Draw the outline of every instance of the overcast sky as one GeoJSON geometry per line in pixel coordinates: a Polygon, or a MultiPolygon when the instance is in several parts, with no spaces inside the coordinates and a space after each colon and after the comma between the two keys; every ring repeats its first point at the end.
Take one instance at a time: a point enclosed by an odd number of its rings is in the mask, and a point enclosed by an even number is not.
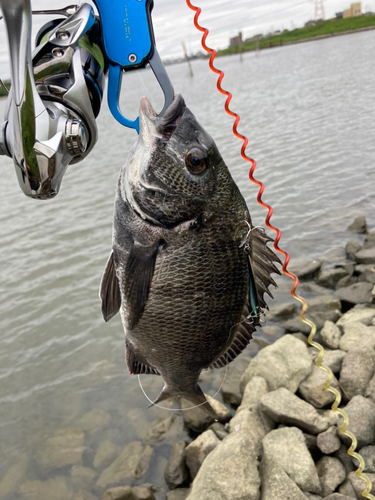
{"type": "MultiPolygon", "coordinates": [[[[242,31],[244,38],[260,33],[267,33],[271,31],[300,27],[314,15],[314,0],[192,0],[193,4],[202,7],[200,23],[209,29],[208,45],[215,49],[228,47],[229,37],[236,35],[238,31],[242,31]]],[[[154,0],[153,21],[158,50],[162,58],[177,57],[182,55],[181,41],[185,42],[189,52],[197,52],[200,48],[201,35],[195,28],[193,24],[194,13],[187,6],[185,0],[154,0]]],[[[9,69],[7,64],[8,52],[4,20],[0,24],[0,77],[5,78],[9,77],[9,69]]],[[[350,6],[350,0],[324,0],[325,19],[333,18],[336,13],[350,6]]],[[[32,5],[34,10],[46,8],[58,8],[74,3],[68,0],[64,2],[60,0],[33,0],[32,5]]],[[[52,17],[48,16],[33,16],[33,33],[37,32],[40,27],[52,17]]],[[[362,4],[362,11],[375,10],[375,0],[365,0],[362,4]]]]}

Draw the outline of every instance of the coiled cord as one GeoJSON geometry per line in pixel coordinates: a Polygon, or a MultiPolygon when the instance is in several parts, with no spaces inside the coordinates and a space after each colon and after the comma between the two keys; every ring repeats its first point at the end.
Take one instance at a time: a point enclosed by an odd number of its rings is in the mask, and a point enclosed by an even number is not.
{"type": "Polygon", "coordinates": [[[333,374],[329,367],[321,364],[324,356],[324,348],[317,342],[313,340],[316,333],[316,325],[305,317],[308,305],[305,299],[296,293],[299,281],[296,275],[288,271],[287,268],[290,258],[289,254],[278,246],[281,235],[280,230],[273,226],[270,222],[273,211],[272,207],[262,201],[262,196],[265,188],[263,183],[254,178],[254,173],[256,166],[256,162],[246,154],[246,148],[248,144],[248,139],[238,132],[237,128],[241,117],[236,113],[229,109],[229,105],[232,98],[232,94],[224,89],[221,84],[224,77],[224,73],[215,67],[213,63],[217,52],[206,45],[206,39],[209,33],[208,29],[201,26],[198,21],[201,12],[200,8],[193,5],[190,0],[186,0],[188,7],[195,12],[194,19],[194,25],[202,34],[201,45],[206,52],[210,54],[209,66],[212,71],[219,75],[217,82],[217,88],[219,92],[227,97],[224,107],[226,112],[235,119],[233,126],[233,132],[235,136],[243,141],[241,149],[241,154],[242,158],[250,163],[249,180],[259,186],[257,198],[258,203],[268,211],[265,221],[267,227],[276,233],[274,244],[274,248],[284,256],[284,263],[282,267],[283,273],[294,281],[291,290],[291,296],[302,304],[301,311],[299,317],[302,322],[308,325],[311,329],[308,339],[309,344],[318,349],[319,353],[314,363],[327,373],[327,378],[324,384],[324,388],[335,395],[335,400],[332,405],[332,410],[343,417],[343,422],[339,429],[340,433],[348,437],[351,441],[351,445],[347,451],[348,455],[358,460],[359,466],[354,475],[364,480],[366,484],[366,489],[362,492],[362,496],[371,500],[375,500],[374,496],[370,494],[372,488],[372,484],[368,477],[363,473],[365,464],[361,455],[355,452],[357,445],[357,440],[354,434],[347,430],[349,424],[349,420],[346,412],[339,408],[341,401],[341,394],[334,388],[330,385],[333,374]]]}

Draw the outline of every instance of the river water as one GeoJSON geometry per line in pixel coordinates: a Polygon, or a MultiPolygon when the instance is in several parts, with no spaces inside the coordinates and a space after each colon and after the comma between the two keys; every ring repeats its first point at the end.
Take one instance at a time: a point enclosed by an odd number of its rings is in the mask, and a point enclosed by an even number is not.
{"type": "MultiPolygon", "coordinates": [[[[68,170],[58,197],[45,203],[26,198],[19,189],[12,162],[0,157],[1,184],[0,189],[0,341],[0,479],[21,454],[30,459],[26,479],[46,479],[50,473],[42,472],[32,457],[48,438],[62,425],[72,424],[89,410],[105,410],[111,417],[110,426],[100,436],[122,446],[142,436],[142,428],[155,418],[166,417],[166,412],[154,408],[146,411],[147,404],[135,377],[128,376],[123,357],[124,341],[119,316],[106,325],[101,317],[98,288],[111,245],[113,201],[118,173],[135,138],[135,132],[122,128],[112,117],[104,104],[98,121],[99,142],[89,158],[68,170]]],[[[233,93],[232,108],[242,115],[239,131],[249,137],[248,153],[258,162],[255,176],[267,186],[263,199],[274,207],[273,224],[283,231],[280,246],[290,252],[293,258],[325,256],[344,244],[351,235],[345,230],[356,216],[365,214],[370,227],[374,227],[375,141],[374,126],[375,106],[373,53],[375,46],[375,32],[366,32],[247,54],[218,59],[216,64],[226,72],[223,86],[233,93]]],[[[187,104],[214,139],[247,201],[255,224],[262,225],[267,212],[256,203],[257,187],[248,181],[249,165],[239,157],[241,142],[231,134],[232,120],[223,111],[224,98],[215,89],[216,78],[208,69],[207,61],[193,61],[194,78],[190,78],[186,64],[168,66],[168,72],[176,90],[184,96],[187,104]]],[[[136,116],[140,95],[149,95],[156,109],[161,108],[162,98],[151,71],[128,73],[123,80],[123,110],[131,119],[136,116]]],[[[163,486],[162,474],[166,453],[154,456],[155,471],[146,478],[163,486]]],[[[89,466],[98,443],[90,437],[84,465],[89,466]]],[[[156,395],[160,386],[160,380],[146,382],[146,387],[156,395]]]]}

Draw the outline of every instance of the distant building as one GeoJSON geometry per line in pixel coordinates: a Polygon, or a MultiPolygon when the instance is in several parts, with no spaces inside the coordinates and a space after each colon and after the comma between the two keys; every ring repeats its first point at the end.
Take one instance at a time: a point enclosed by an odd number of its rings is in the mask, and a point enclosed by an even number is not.
{"type": "Polygon", "coordinates": [[[350,8],[343,11],[343,18],[347,18],[359,16],[361,15],[361,2],[357,2],[351,4],[350,8]]]}
{"type": "Polygon", "coordinates": [[[239,32],[237,36],[230,38],[230,42],[229,45],[230,47],[234,46],[238,46],[242,44],[243,43],[242,36],[242,32],[239,32]]]}
{"type": "Polygon", "coordinates": [[[308,21],[304,24],[304,28],[305,27],[315,26],[316,25],[316,21],[314,20],[310,20],[308,21]]]}
{"type": "Polygon", "coordinates": [[[342,19],[343,17],[343,12],[340,12],[336,13],[336,19],[342,19]]]}
{"type": "Polygon", "coordinates": [[[263,38],[263,34],[257,34],[252,37],[245,39],[245,42],[243,43],[248,43],[252,42],[257,41],[263,38]]]}

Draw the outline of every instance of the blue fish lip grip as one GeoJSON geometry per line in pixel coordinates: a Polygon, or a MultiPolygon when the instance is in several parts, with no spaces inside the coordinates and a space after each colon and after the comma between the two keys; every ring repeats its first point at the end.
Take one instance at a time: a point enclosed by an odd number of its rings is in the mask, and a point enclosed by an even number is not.
{"type": "Polygon", "coordinates": [[[165,97],[165,104],[160,114],[162,115],[172,102],[174,95],[174,90],[156,49],[152,24],[151,13],[153,6],[153,0],[94,0],[99,12],[102,26],[103,42],[109,65],[108,78],[108,104],[111,112],[115,119],[124,126],[135,129],[139,134],[139,117],[133,121],[126,118],[120,110],[119,102],[123,72],[141,68],[150,65],[162,89],[165,97]]]}

